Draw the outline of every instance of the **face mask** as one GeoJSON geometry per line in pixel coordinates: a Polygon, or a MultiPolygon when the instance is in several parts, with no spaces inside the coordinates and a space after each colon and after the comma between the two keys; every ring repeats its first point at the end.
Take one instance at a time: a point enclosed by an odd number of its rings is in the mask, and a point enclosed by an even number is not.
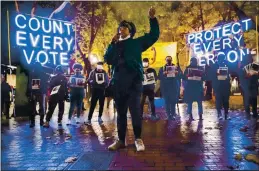
{"type": "Polygon", "coordinates": [[[101,65],[97,65],[96,69],[97,67],[97,70],[103,70],[103,66],[101,65]]]}
{"type": "Polygon", "coordinates": [[[143,66],[144,68],[148,67],[148,63],[147,62],[143,62],[143,66]]]}

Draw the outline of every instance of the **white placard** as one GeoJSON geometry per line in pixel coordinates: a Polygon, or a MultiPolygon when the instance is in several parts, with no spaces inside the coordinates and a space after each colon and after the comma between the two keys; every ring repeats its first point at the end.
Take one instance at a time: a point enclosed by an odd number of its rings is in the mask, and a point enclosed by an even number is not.
{"type": "Polygon", "coordinates": [[[35,90],[40,89],[40,81],[42,80],[38,79],[32,79],[32,89],[35,90]]]}
{"type": "Polygon", "coordinates": [[[97,84],[103,84],[105,82],[104,73],[96,73],[95,76],[96,76],[96,80],[97,84]]]}
{"type": "Polygon", "coordinates": [[[176,67],[174,66],[166,66],[167,76],[168,77],[175,77],[175,75],[176,67]]]}
{"type": "Polygon", "coordinates": [[[197,68],[188,68],[188,80],[190,80],[201,81],[202,79],[203,70],[201,70],[197,68]]]}
{"type": "Polygon", "coordinates": [[[84,78],[80,78],[70,77],[70,78],[69,82],[71,87],[84,87],[85,85],[85,79],[84,78]]]}
{"type": "Polygon", "coordinates": [[[218,80],[226,80],[228,76],[228,67],[219,67],[219,69],[217,71],[218,76],[217,77],[218,80]]]}
{"type": "Polygon", "coordinates": [[[59,86],[55,86],[52,90],[50,95],[52,95],[57,94],[61,86],[62,85],[57,85],[59,86]]]}
{"type": "Polygon", "coordinates": [[[151,73],[145,73],[144,76],[144,80],[143,85],[146,85],[155,84],[155,77],[153,72],[151,73]]]}

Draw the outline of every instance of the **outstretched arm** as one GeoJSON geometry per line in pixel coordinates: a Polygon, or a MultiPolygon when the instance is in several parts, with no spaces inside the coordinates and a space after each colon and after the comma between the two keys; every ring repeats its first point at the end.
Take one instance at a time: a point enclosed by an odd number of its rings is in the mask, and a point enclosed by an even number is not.
{"type": "Polygon", "coordinates": [[[155,10],[152,6],[149,11],[150,23],[150,32],[146,34],[145,35],[138,38],[135,40],[139,41],[142,47],[142,51],[145,51],[157,41],[159,37],[160,32],[159,27],[158,21],[157,20],[155,16],[155,10]]]}
{"type": "Polygon", "coordinates": [[[50,20],[53,16],[53,15],[58,13],[64,9],[65,7],[69,2],[68,1],[64,1],[57,9],[53,11],[49,17],[50,20]]]}

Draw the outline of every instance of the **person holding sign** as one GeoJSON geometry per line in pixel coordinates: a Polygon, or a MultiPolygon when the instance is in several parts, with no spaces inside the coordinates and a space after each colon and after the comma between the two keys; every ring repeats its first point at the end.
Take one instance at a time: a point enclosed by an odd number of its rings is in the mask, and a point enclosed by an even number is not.
{"type": "Polygon", "coordinates": [[[31,128],[35,126],[35,117],[37,113],[36,106],[37,106],[37,102],[39,102],[39,108],[40,120],[40,124],[42,127],[44,123],[45,107],[45,99],[47,91],[47,84],[49,77],[43,70],[43,68],[40,62],[36,61],[32,66],[33,67],[31,72],[29,74],[29,78],[27,92],[27,96],[30,102],[30,105],[32,109],[32,113],[31,111],[29,118],[30,118],[30,126],[31,128]]]}
{"type": "Polygon", "coordinates": [[[192,104],[195,100],[198,104],[198,107],[199,119],[202,120],[203,109],[202,105],[203,95],[203,82],[205,79],[205,73],[203,69],[203,68],[198,66],[198,59],[194,57],[192,57],[190,61],[190,64],[185,70],[183,78],[185,81],[184,100],[188,105],[187,112],[190,116],[189,120],[195,120],[193,119],[192,110],[192,104]]]}
{"type": "Polygon", "coordinates": [[[118,30],[107,50],[104,56],[104,58],[108,65],[112,65],[113,73],[112,83],[114,86],[115,101],[118,114],[117,121],[118,132],[119,136],[119,140],[116,140],[113,144],[108,147],[109,150],[117,150],[125,147],[125,141],[127,125],[127,110],[129,107],[132,118],[132,122],[135,138],[135,143],[137,151],[144,151],[145,147],[143,142],[141,138],[142,126],[141,112],[140,105],[140,100],[142,88],[143,74],[143,70],[141,57],[141,53],[145,51],[150,47],[158,40],[160,32],[158,22],[155,16],[155,9],[151,7],[149,13],[150,32],[140,37],[133,39],[136,31],[135,25],[131,22],[125,21],[125,20],[120,23],[118,30]]]}
{"type": "Polygon", "coordinates": [[[166,65],[160,68],[158,76],[158,78],[160,81],[160,85],[162,96],[164,99],[165,100],[166,112],[169,120],[175,120],[176,110],[176,103],[178,102],[180,87],[180,81],[182,77],[182,73],[181,69],[172,63],[172,58],[171,56],[167,56],[165,60],[166,60],[166,65]]]}
{"type": "Polygon", "coordinates": [[[103,123],[102,117],[104,105],[105,97],[105,90],[108,85],[109,80],[108,76],[106,72],[103,68],[103,62],[98,62],[97,65],[96,70],[95,68],[92,72],[91,70],[89,77],[87,81],[90,85],[92,89],[91,103],[89,112],[88,117],[88,121],[84,124],[91,125],[91,121],[93,113],[97,103],[98,100],[99,102],[99,112],[98,121],[100,124],[103,123]]]}
{"type": "MultiPolygon", "coordinates": [[[[255,62],[251,62],[251,63],[245,66],[242,71],[243,74],[242,75],[244,79],[242,86],[245,88],[243,88],[244,94],[244,100],[245,110],[248,116],[250,116],[250,104],[252,107],[253,118],[258,116],[257,111],[257,102],[258,90],[259,68],[259,64],[255,62]]],[[[252,57],[255,58],[257,56],[255,55],[252,57]]],[[[253,61],[257,61],[254,59],[253,59],[253,61]]]]}
{"type": "Polygon", "coordinates": [[[83,69],[82,65],[78,63],[75,63],[73,67],[74,72],[75,70],[75,75],[71,76],[69,80],[70,92],[70,107],[69,112],[68,121],[67,125],[70,125],[73,112],[75,107],[77,107],[77,115],[76,122],[78,125],[80,121],[79,121],[82,108],[82,106],[84,95],[85,79],[81,72],[83,69]]]}
{"type": "Polygon", "coordinates": [[[142,94],[141,105],[141,109],[142,119],[143,117],[143,109],[146,97],[148,96],[151,107],[151,112],[152,112],[151,116],[151,120],[157,120],[160,118],[156,115],[155,110],[155,106],[154,102],[155,92],[154,94],[155,84],[157,79],[157,75],[156,71],[152,68],[149,67],[149,60],[148,58],[144,58],[143,60],[144,76],[143,89],[142,94]]]}
{"type": "Polygon", "coordinates": [[[43,126],[48,128],[49,127],[49,123],[50,121],[57,104],[59,105],[58,120],[58,125],[61,126],[62,126],[62,121],[64,110],[64,101],[68,99],[68,94],[67,79],[64,75],[63,73],[64,73],[61,65],[58,65],[55,69],[55,71],[54,71],[56,75],[51,78],[49,82],[49,86],[51,91],[49,101],[48,110],[46,118],[46,121],[43,126]]]}
{"type": "Polygon", "coordinates": [[[211,77],[213,90],[215,94],[216,103],[216,107],[219,119],[221,120],[223,119],[221,111],[222,105],[224,106],[225,119],[230,119],[230,117],[228,117],[229,104],[230,90],[231,86],[230,81],[230,74],[229,69],[230,71],[230,66],[224,55],[218,55],[217,61],[210,67],[208,67],[209,78],[210,76],[210,79],[211,77]]]}

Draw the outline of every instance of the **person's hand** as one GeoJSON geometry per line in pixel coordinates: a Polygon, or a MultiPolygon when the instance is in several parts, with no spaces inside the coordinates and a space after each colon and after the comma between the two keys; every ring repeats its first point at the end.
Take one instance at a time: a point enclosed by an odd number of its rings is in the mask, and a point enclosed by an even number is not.
{"type": "Polygon", "coordinates": [[[151,18],[155,18],[155,10],[151,5],[151,8],[149,10],[149,17],[151,18]]]}
{"type": "Polygon", "coordinates": [[[116,34],[113,38],[112,41],[113,43],[117,43],[120,37],[120,34],[116,34]]]}
{"type": "Polygon", "coordinates": [[[164,71],[163,74],[166,75],[167,75],[167,71],[164,71]]]}
{"type": "Polygon", "coordinates": [[[178,73],[177,69],[175,72],[176,76],[178,73]]]}

